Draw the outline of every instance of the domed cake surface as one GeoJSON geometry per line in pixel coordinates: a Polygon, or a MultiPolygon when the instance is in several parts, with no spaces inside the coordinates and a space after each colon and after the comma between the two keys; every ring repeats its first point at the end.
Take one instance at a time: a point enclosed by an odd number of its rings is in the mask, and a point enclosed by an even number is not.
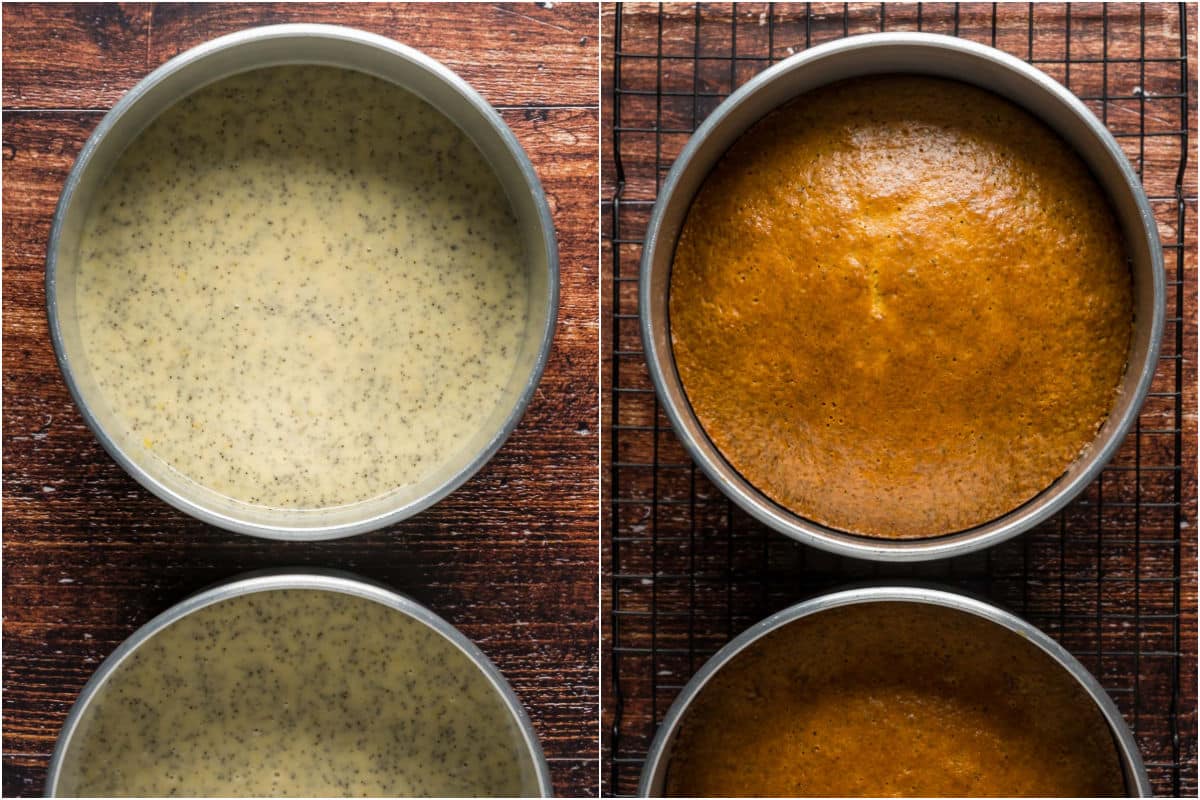
{"type": "Polygon", "coordinates": [[[870,537],[908,539],[948,534],[988,522],[1028,501],[1056,480],[1091,442],[1112,407],[1126,365],[1133,321],[1131,276],[1120,230],[1103,191],[1080,158],[1048,127],[1012,103],[973,86],[938,78],[896,75],[854,79],[809,92],[759,121],[723,156],[690,207],[674,256],[668,301],[674,355],[685,392],[703,428],[729,463],[773,501],[821,525],[870,537]]]}

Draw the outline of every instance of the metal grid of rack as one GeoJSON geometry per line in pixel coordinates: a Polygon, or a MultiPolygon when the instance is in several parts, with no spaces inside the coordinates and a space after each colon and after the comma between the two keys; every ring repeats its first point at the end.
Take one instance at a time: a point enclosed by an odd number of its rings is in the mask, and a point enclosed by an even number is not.
{"type": "Polygon", "coordinates": [[[982,594],[1017,612],[1063,643],[1101,680],[1133,728],[1157,794],[1196,795],[1195,639],[1187,637],[1184,620],[1194,621],[1195,537],[1184,540],[1188,464],[1184,457],[1185,242],[1194,243],[1195,185],[1188,171],[1189,90],[1187,12],[1183,5],[887,4],[724,4],[619,5],[611,11],[611,192],[605,202],[608,372],[605,389],[611,439],[606,444],[606,692],[604,793],[632,794],[654,730],[679,690],[711,654],[740,631],[770,613],[813,594],[856,580],[907,577],[932,580],[982,594]],[[692,131],[736,87],[782,58],[833,38],[882,30],[924,30],[967,37],[1024,58],[1071,88],[1107,124],[1141,175],[1159,224],[1168,277],[1168,319],[1158,374],[1137,426],[1101,477],[1067,509],[1032,532],[983,553],[925,565],[885,566],[828,555],[769,532],[723,497],[689,459],[660,409],[645,366],[638,331],[636,297],[641,241],[660,184],[692,131]]]}

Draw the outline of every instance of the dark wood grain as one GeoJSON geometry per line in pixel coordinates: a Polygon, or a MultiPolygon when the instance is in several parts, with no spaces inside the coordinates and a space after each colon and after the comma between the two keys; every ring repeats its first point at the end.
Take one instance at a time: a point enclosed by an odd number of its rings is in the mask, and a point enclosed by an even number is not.
{"type": "MultiPolygon", "coordinates": [[[[604,529],[613,533],[603,553],[603,794],[632,793],[652,735],[685,681],[732,636],[771,613],[801,599],[854,582],[884,578],[932,580],[984,595],[1029,619],[1063,644],[1097,675],[1134,730],[1157,794],[1196,795],[1196,534],[1196,253],[1196,62],[1180,77],[1180,8],[1174,4],[966,4],[781,3],[623,4],[619,95],[615,95],[615,3],[602,7],[602,384],[604,529]],[[921,566],[884,566],[830,556],[775,535],[737,509],[694,467],[655,400],[637,329],[637,275],[641,242],[660,183],[697,124],[732,90],[774,62],[818,43],[882,29],[953,33],[1030,60],[1070,87],[1108,126],[1143,179],[1166,251],[1169,318],[1153,390],[1138,423],[1102,477],[1055,519],[986,553],[921,566]]],[[[1196,8],[1188,6],[1187,52],[1195,54],[1196,8]]]]}
{"type": "Polygon", "coordinates": [[[560,794],[595,795],[597,782],[597,577],[596,190],[598,109],[595,91],[595,6],[291,6],[286,5],[153,6],[4,6],[3,230],[4,716],[4,796],[39,794],[48,758],[67,710],[94,669],[137,626],[199,588],[252,568],[296,565],[344,568],[381,581],[432,607],[474,640],[504,673],[531,714],[560,794]],[[380,532],[334,542],[299,545],[262,541],[223,532],[179,514],[140,488],[103,452],[70,401],[48,340],[43,283],[45,250],[53,208],[73,159],[106,108],[152,67],[203,39],[253,24],[299,18],[360,26],[414,45],[449,64],[496,105],[527,151],[548,194],[559,238],[562,273],[560,316],[551,361],[524,419],[498,455],[468,483],[426,513],[380,532]]]}
{"type": "Polygon", "coordinates": [[[596,106],[596,6],[589,4],[498,3],[468,7],[461,4],[189,4],[84,4],[55,9],[40,4],[7,4],[3,11],[5,54],[4,107],[107,109],[149,71],[180,52],[215,37],[257,25],[302,22],[339,24],[384,35],[423,51],[463,75],[471,74],[471,84],[496,106],[596,106]]]}

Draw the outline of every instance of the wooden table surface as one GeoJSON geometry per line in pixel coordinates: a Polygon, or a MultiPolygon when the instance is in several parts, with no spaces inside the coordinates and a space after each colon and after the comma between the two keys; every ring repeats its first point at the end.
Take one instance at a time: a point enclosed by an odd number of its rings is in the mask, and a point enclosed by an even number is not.
{"type": "Polygon", "coordinates": [[[102,660],[139,625],[192,592],[246,570],[274,566],[341,567],[384,582],[428,605],[473,639],[504,673],[529,711],[546,753],[558,794],[594,795],[597,787],[597,171],[596,10],[594,5],[276,5],[5,5],[3,11],[3,354],[4,796],[38,795],[58,731],[79,690],[102,660]],[[488,466],[430,511],[374,534],[318,544],[279,543],[230,534],[188,518],[141,489],[102,450],[74,407],[55,363],[47,331],[43,282],[47,237],[56,200],[77,152],[106,110],[149,71],[188,47],[241,28],[289,20],[336,23],[369,30],[414,46],[454,69],[496,106],[529,154],[549,197],[559,237],[562,273],[561,306],[553,353],[539,389],[518,429],[488,466]]]}

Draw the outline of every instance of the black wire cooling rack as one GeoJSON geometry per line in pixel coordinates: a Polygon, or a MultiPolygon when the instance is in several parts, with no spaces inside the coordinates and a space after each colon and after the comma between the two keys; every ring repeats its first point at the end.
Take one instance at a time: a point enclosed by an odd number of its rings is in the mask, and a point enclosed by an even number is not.
{"type": "Polygon", "coordinates": [[[734,635],[777,609],[847,582],[878,577],[911,577],[937,581],[982,594],[1017,612],[1060,641],[1100,679],[1133,728],[1157,794],[1196,796],[1195,504],[1194,448],[1185,459],[1184,385],[1195,378],[1186,340],[1184,279],[1195,244],[1195,182],[1188,165],[1190,112],[1196,101],[1188,63],[1187,9],[1184,5],[932,4],[726,4],[608,5],[604,16],[612,59],[606,111],[612,134],[605,213],[607,319],[606,411],[612,437],[606,444],[606,587],[604,793],[632,794],[654,730],[678,692],[703,662],[734,635]],[[1168,274],[1168,318],[1158,374],[1136,427],[1100,478],[1065,511],[1032,532],[983,553],[932,564],[890,567],[827,555],[768,531],[725,499],[692,464],[659,408],[644,362],[637,324],[637,276],[642,238],[661,181],[694,128],[733,90],[770,64],[822,41],[878,30],[923,30],[963,36],[1024,58],[1068,86],[1104,120],[1141,175],[1159,224],[1168,274]]]}

